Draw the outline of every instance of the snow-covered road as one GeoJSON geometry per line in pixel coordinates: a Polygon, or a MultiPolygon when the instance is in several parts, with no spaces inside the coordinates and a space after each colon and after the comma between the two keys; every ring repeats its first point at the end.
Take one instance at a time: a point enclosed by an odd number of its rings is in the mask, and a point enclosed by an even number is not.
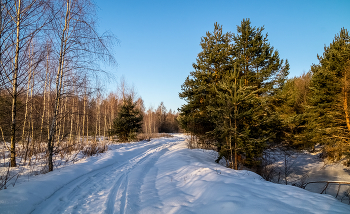
{"type": "Polygon", "coordinates": [[[57,191],[47,199],[38,205],[32,213],[123,213],[138,213],[141,211],[140,207],[141,197],[144,195],[140,188],[148,188],[147,193],[147,197],[157,197],[157,192],[152,181],[151,188],[147,187],[145,180],[150,178],[155,181],[154,173],[152,174],[149,173],[159,158],[171,147],[176,144],[168,142],[164,144],[164,140],[150,143],[145,142],[132,146],[126,148],[124,153],[133,153],[130,155],[124,154],[130,158],[125,158],[101,169],[97,169],[78,178],[67,184],[62,188],[57,191]]]}
{"type": "Polygon", "coordinates": [[[176,135],[172,138],[163,138],[150,141],[118,145],[101,156],[89,158],[76,164],[44,175],[40,175],[27,182],[22,181],[13,188],[0,191],[0,213],[159,213],[350,213],[350,206],[341,203],[330,196],[313,193],[295,187],[276,184],[264,181],[254,173],[246,171],[236,171],[228,169],[214,162],[216,155],[214,151],[192,150],[187,149],[184,135],[176,135]]]}

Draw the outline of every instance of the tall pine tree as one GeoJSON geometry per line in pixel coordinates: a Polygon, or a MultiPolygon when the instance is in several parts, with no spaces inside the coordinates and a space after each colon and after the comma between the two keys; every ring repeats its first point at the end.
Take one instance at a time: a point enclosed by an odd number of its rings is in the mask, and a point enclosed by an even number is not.
{"type": "Polygon", "coordinates": [[[252,147],[250,142],[246,142],[247,148],[244,153],[248,165],[253,166],[258,164],[264,149],[264,145],[268,145],[279,143],[283,140],[283,134],[282,121],[277,111],[281,99],[280,94],[289,73],[289,61],[280,59],[278,51],[273,48],[268,41],[268,34],[263,35],[264,27],[253,27],[249,19],[244,19],[237,28],[237,33],[233,38],[233,51],[234,61],[237,65],[239,72],[238,78],[242,79],[245,86],[255,87],[258,92],[257,96],[260,100],[260,104],[264,107],[250,106],[250,108],[261,109],[258,111],[254,111],[254,120],[249,120],[245,123],[249,124],[249,139],[255,139],[256,142],[252,147]],[[260,140],[264,138],[265,144],[260,140]]]}
{"type": "Polygon", "coordinates": [[[308,126],[309,134],[307,135],[312,144],[320,143],[324,145],[324,153],[328,160],[333,161],[340,161],[345,155],[350,161],[350,156],[349,152],[350,148],[349,141],[350,133],[349,102],[350,56],[350,37],[347,29],[341,29],[340,33],[336,35],[332,43],[324,48],[324,52],[322,56],[318,56],[319,61],[319,65],[313,65],[311,69],[312,73],[311,86],[311,95],[309,100],[310,104],[308,111],[308,126]]]}
{"type": "Polygon", "coordinates": [[[193,65],[194,70],[186,80],[182,87],[182,91],[179,96],[187,101],[187,104],[182,106],[180,116],[180,124],[183,129],[192,133],[202,140],[209,137],[206,133],[214,129],[214,125],[208,116],[207,107],[209,104],[211,99],[215,99],[215,95],[208,90],[211,85],[215,84],[222,78],[224,78],[224,73],[228,70],[233,70],[232,55],[232,49],[231,45],[232,37],[232,33],[223,33],[221,25],[215,23],[213,33],[207,32],[206,37],[202,37],[201,42],[202,52],[199,53],[196,61],[193,65]]]}
{"type": "Polygon", "coordinates": [[[221,140],[221,149],[219,152],[220,155],[226,157],[229,161],[229,166],[237,170],[238,168],[238,155],[246,154],[259,148],[262,148],[264,144],[264,137],[257,139],[251,138],[251,125],[254,118],[259,110],[261,111],[262,104],[257,95],[259,90],[252,86],[244,86],[242,82],[243,79],[238,79],[238,71],[235,67],[234,71],[227,71],[224,78],[223,78],[210,88],[216,95],[216,99],[212,99],[207,107],[211,121],[215,124],[215,128],[208,133],[218,137],[216,138],[221,140]]]}
{"type": "Polygon", "coordinates": [[[276,140],[276,135],[273,131],[280,123],[278,116],[274,112],[272,98],[282,87],[288,73],[289,64],[280,60],[278,52],[273,49],[268,42],[267,37],[262,35],[263,28],[252,27],[249,19],[242,21],[241,25],[237,27],[238,34],[235,36],[230,33],[223,34],[221,25],[215,24],[213,33],[209,33],[201,40],[202,52],[198,54],[197,61],[193,66],[194,70],[182,86],[180,97],[186,100],[187,104],[182,106],[180,116],[180,123],[184,129],[199,137],[210,139],[217,144],[218,150],[226,159],[230,159],[230,165],[233,166],[233,155],[235,159],[234,165],[237,169],[237,158],[238,152],[245,157],[246,164],[256,165],[267,141],[276,140]],[[235,126],[231,125],[233,120],[237,122],[235,126]],[[231,152],[235,150],[235,156],[231,152]]]}

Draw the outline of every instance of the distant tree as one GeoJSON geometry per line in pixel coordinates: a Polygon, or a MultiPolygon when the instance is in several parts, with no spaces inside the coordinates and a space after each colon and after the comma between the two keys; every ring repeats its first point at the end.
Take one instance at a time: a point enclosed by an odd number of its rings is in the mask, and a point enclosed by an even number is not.
{"type": "Polygon", "coordinates": [[[178,133],[179,131],[179,125],[177,120],[175,119],[178,117],[178,113],[172,111],[171,108],[168,112],[163,102],[161,102],[155,111],[151,106],[146,112],[143,108],[143,116],[144,114],[143,121],[143,132],[148,134],[151,133],[178,133]]]}
{"type": "Polygon", "coordinates": [[[159,124],[158,131],[159,133],[166,132],[168,131],[166,130],[165,129],[166,118],[167,110],[163,102],[162,101],[156,110],[157,117],[158,123],[159,124]]]}
{"type": "Polygon", "coordinates": [[[307,114],[306,114],[309,102],[308,100],[310,95],[310,84],[312,73],[308,72],[301,75],[301,76],[292,78],[286,81],[281,92],[276,96],[280,99],[276,99],[276,110],[282,122],[282,127],[284,146],[292,147],[296,149],[302,149],[311,148],[309,141],[304,137],[307,132],[307,114]]]}
{"type": "Polygon", "coordinates": [[[124,101],[116,117],[113,122],[113,126],[109,133],[112,135],[117,135],[120,142],[124,142],[130,140],[131,140],[136,137],[136,133],[140,131],[142,127],[142,121],[143,119],[142,112],[136,107],[137,103],[133,101],[132,97],[128,96],[124,101]]]}

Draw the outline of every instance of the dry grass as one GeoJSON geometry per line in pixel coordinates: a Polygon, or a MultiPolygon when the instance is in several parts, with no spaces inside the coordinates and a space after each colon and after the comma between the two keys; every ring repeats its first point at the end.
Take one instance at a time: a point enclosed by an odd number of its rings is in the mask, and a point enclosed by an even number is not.
{"type": "MultiPolygon", "coordinates": [[[[24,176],[32,176],[48,173],[47,154],[46,152],[47,148],[47,143],[31,142],[19,142],[16,146],[16,159],[17,167],[9,167],[10,153],[7,147],[9,147],[9,143],[4,144],[2,141],[0,147],[0,190],[5,189],[10,185],[14,185],[19,177],[24,176]]],[[[77,139],[70,141],[62,141],[58,143],[56,142],[54,146],[53,163],[54,161],[54,170],[65,165],[73,164],[80,159],[100,154],[106,152],[109,144],[115,141],[112,137],[107,140],[98,140],[98,138],[89,137],[89,139],[86,138],[82,139],[77,139]]],[[[137,135],[135,140],[140,141],[150,141],[151,139],[165,137],[172,137],[172,135],[165,133],[156,133],[146,134],[142,133],[137,135]]]]}
{"type": "Polygon", "coordinates": [[[95,141],[88,146],[87,146],[81,151],[84,156],[84,157],[88,157],[100,154],[101,153],[103,153],[108,150],[108,146],[104,143],[99,143],[95,141]]]}
{"type": "MultiPolygon", "coordinates": [[[[9,145],[5,145],[2,141],[0,145],[0,190],[5,189],[10,185],[14,185],[19,177],[24,176],[33,176],[47,173],[48,169],[46,147],[47,147],[46,143],[31,142],[19,143],[16,146],[16,159],[17,167],[9,167],[10,153],[8,149],[9,145]]],[[[62,141],[58,143],[55,142],[53,158],[54,170],[64,165],[73,164],[80,159],[100,154],[108,150],[109,141],[105,140],[97,141],[90,137],[89,140],[62,141]]]]}

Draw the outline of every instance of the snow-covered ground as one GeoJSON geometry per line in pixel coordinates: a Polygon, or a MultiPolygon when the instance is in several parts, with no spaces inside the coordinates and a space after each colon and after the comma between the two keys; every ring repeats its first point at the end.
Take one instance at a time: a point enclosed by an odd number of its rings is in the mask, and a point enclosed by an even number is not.
{"type": "MultiPolygon", "coordinates": [[[[285,179],[285,175],[287,175],[287,183],[290,185],[294,184],[299,185],[305,184],[309,182],[328,181],[350,182],[350,167],[346,167],[341,163],[330,163],[326,164],[320,157],[321,153],[321,148],[319,148],[313,153],[305,151],[291,151],[293,150],[284,151],[276,150],[268,153],[272,163],[270,166],[274,169],[274,182],[278,182],[284,184],[286,183],[285,179]]],[[[334,196],[338,194],[337,198],[345,203],[349,203],[349,196],[344,195],[350,192],[350,184],[343,184],[339,187],[338,182],[333,184],[329,184],[325,192],[334,196]]],[[[308,183],[305,189],[317,193],[321,193],[327,183],[308,183]]]]}
{"type": "Polygon", "coordinates": [[[101,155],[82,160],[77,163],[46,174],[38,175],[28,181],[19,180],[15,187],[0,191],[0,213],[350,213],[350,206],[342,203],[328,195],[313,193],[296,187],[272,183],[263,180],[256,174],[245,170],[237,171],[232,170],[215,163],[216,153],[212,151],[194,150],[187,149],[184,135],[176,135],[172,138],[164,138],[128,144],[121,144],[101,155]]]}

